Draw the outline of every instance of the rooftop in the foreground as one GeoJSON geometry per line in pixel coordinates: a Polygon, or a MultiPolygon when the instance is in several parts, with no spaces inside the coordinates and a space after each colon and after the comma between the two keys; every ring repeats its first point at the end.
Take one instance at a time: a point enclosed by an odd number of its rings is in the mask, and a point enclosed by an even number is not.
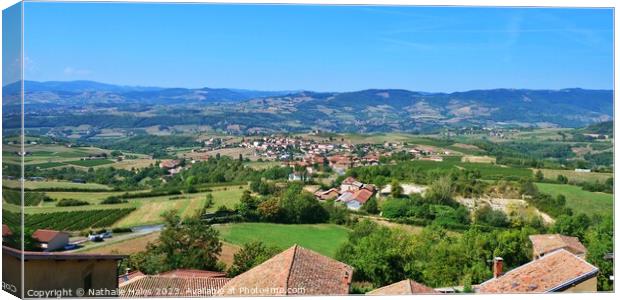
{"type": "Polygon", "coordinates": [[[479,285],[477,289],[479,293],[533,293],[556,292],[565,290],[596,276],[598,272],[598,269],[581,258],[563,249],[560,249],[512,270],[499,277],[489,280],[479,285]]]}
{"type": "Polygon", "coordinates": [[[302,247],[295,245],[261,264],[233,278],[222,289],[218,295],[239,296],[267,296],[290,295],[348,295],[353,270],[350,266],[302,247]]]}

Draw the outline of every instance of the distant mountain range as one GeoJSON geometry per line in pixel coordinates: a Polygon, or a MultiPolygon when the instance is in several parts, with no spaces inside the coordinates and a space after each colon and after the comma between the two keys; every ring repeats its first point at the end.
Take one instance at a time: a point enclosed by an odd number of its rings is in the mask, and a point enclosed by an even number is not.
{"type": "MultiPolygon", "coordinates": [[[[350,92],[270,91],[215,88],[202,88],[198,89],[120,86],[89,81],[51,82],[25,81],[25,104],[35,111],[42,106],[51,117],[67,111],[67,107],[80,108],[79,114],[96,113],[100,116],[107,113],[100,108],[116,108],[114,114],[133,111],[149,111],[167,125],[182,125],[191,122],[223,129],[270,131],[321,129],[331,131],[352,131],[361,132],[422,130],[444,126],[488,125],[545,126],[579,127],[593,123],[613,120],[613,90],[590,90],[578,88],[555,90],[499,89],[446,93],[417,92],[399,89],[373,89],[350,92]],[[189,118],[169,120],[167,115],[172,109],[178,114],[193,113],[189,118]],[[53,110],[54,106],[63,110],[53,110]]],[[[10,104],[19,92],[19,84],[3,86],[4,105],[10,104]]],[[[137,125],[148,123],[149,116],[143,116],[137,125]]]]}

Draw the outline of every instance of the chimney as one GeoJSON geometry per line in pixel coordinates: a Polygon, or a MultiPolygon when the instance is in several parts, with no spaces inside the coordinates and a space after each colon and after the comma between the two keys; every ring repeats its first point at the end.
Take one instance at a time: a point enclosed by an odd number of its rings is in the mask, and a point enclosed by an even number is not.
{"type": "Polygon", "coordinates": [[[503,271],[503,259],[500,257],[494,257],[493,262],[493,274],[494,278],[497,278],[501,276],[503,271]]]}
{"type": "Polygon", "coordinates": [[[126,271],[124,275],[123,276],[123,281],[128,281],[129,279],[129,274],[131,269],[130,268],[126,268],[125,271],[126,271]]]}

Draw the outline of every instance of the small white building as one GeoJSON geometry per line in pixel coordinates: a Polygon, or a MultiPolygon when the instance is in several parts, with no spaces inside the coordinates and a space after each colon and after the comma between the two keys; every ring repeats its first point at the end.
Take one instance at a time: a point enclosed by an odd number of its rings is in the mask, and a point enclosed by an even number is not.
{"type": "Polygon", "coordinates": [[[39,229],[34,232],[32,236],[38,243],[38,247],[46,251],[52,251],[62,249],[69,243],[69,233],[59,231],[43,229],[39,229]]]}

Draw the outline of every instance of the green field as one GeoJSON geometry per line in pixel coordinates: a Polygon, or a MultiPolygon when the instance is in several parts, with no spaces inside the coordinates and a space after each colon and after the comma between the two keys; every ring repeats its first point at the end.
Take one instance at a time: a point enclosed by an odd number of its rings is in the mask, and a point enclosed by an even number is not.
{"type": "Polygon", "coordinates": [[[453,168],[456,168],[468,170],[479,171],[483,179],[493,180],[498,179],[501,177],[514,179],[523,178],[531,178],[533,174],[531,169],[509,167],[500,165],[485,163],[469,163],[461,162],[461,156],[449,156],[444,158],[443,162],[418,160],[410,162],[415,166],[423,170],[449,170],[453,168]]]}
{"type": "MultiPolygon", "coordinates": [[[[56,200],[65,199],[72,199],[86,201],[92,204],[99,204],[103,200],[111,196],[117,196],[125,194],[127,192],[112,192],[114,191],[106,192],[66,192],[45,192],[49,197],[56,200]]],[[[51,206],[55,205],[54,201],[43,204],[46,206],[51,206]]],[[[142,192],[147,192],[145,191],[133,191],[128,193],[130,194],[142,192]]]]}
{"type": "Polygon", "coordinates": [[[106,159],[96,159],[94,160],[84,160],[70,161],[66,162],[66,163],[83,167],[93,167],[110,164],[114,163],[113,161],[106,159]]]}
{"type": "MultiPolygon", "coordinates": [[[[76,230],[80,230],[88,228],[100,228],[110,226],[131,212],[135,208],[127,208],[123,209],[113,209],[99,210],[79,211],[81,212],[70,211],[36,214],[26,214],[24,217],[25,226],[32,229],[76,230]]],[[[7,224],[13,227],[18,227],[20,223],[20,215],[8,210],[3,210],[3,224],[7,224]]]]}
{"type": "MultiPolygon", "coordinates": [[[[230,208],[234,208],[239,201],[243,192],[247,187],[243,185],[233,185],[229,186],[212,187],[210,192],[205,192],[182,195],[171,195],[128,199],[128,203],[112,204],[99,204],[102,200],[110,196],[118,196],[126,192],[46,192],[46,195],[56,200],[65,199],[75,199],[89,202],[91,205],[60,207],[56,207],[56,201],[52,202],[42,202],[37,206],[24,207],[24,212],[28,214],[35,214],[100,210],[135,208],[132,213],[118,222],[117,226],[129,227],[142,225],[157,224],[162,222],[161,214],[166,211],[176,209],[181,217],[187,217],[192,216],[203,208],[208,193],[212,194],[214,199],[214,205],[207,211],[215,211],[218,207],[223,206],[230,208]]],[[[18,211],[19,207],[8,203],[4,203],[6,208],[18,211]]],[[[130,193],[138,193],[146,191],[131,191],[130,193]]]]}
{"type": "Polygon", "coordinates": [[[278,166],[279,166],[283,163],[276,161],[266,161],[260,162],[256,161],[253,161],[245,163],[245,165],[256,170],[262,170],[273,167],[278,166]]]}
{"type": "MultiPolygon", "coordinates": [[[[65,162],[68,160],[73,160],[95,154],[106,153],[110,151],[94,147],[67,147],[63,145],[55,144],[39,144],[37,145],[25,145],[25,150],[30,154],[23,158],[25,163],[31,165],[37,165],[50,163],[65,162]]],[[[4,144],[3,147],[3,160],[6,162],[12,162],[17,163],[21,159],[15,153],[21,150],[18,144],[8,145],[4,144]]]]}
{"type": "MultiPolygon", "coordinates": [[[[66,189],[95,190],[111,190],[111,188],[105,185],[94,183],[75,183],[67,181],[25,181],[25,189],[42,190],[58,188],[66,189]]],[[[11,188],[19,188],[19,181],[15,180],[2,180],[3,186],[11,188]]]]}
{"type": "MultiPolygon", "coordinates": [[[[165,212],[173,209],[178,211],[179,215],[183,217],[188,217],[194,215],[203,208],[208,193],[212,193],[214,200],[214,205],[207,211],[215,211],[218,207],[223,205],[229,208],[233,208],[238,203],[245,188],[240,189],[239,186],[229,186],[224,188],[214,188],[212,192],[205,192],[193,194],[172,196],[164,196],[145,198],[131,199],[128,204],[116,204],[119,205],[134,205],[138,208],[128,216],[119,221],[116,225],[120,227],[128,227],[151,224],[157,224],[163,221],[161,215],[165,212]],[[170,199],[178,197],[180,198],[173,200],[170,199]]],[[[117,205],[107,205],[111,207],[117,205]]]]}
{"type": "Polygon", "coordinates": [[[65,164],[61,162],[47,162],[45,163],[31,164],[27,166],[30,166],[42,169],[52,168],[57,167],[64,166],[65,164]]]}
{"type": "Polygon", "coordinates": [[[573,170],[565,170],[543,169],[534,169],[534,171],[540,170],[546,179],[556,180],[558,175],[562,175],[568,178],[569,182],[579,183],[584,182],[590,182],[592,183],[598,181],[602,183],[608,179],[613,177],[613,173],[607,173],[589,172],[591,173],[576,172],[573,170]]]}
{"type": "Polygon", "coordinates": [[[539,183],[535,183],[541,192],[555,196],[561,194],[566,197],[566,205],[573,210],[574,213],[585,213],[589,215],[598,214],[602,215],[613,213],[613,195],[604,193],[584,191],[578,186],[557,184],[539,183]]]}
{"type": "Polygon", "coordinates": [[[349,230],[342,226],[331,224],[321,224],[311,225],[259,223],[236,223],[234,224],[217,225],[216,228],[220,231],[222,239],[227,242],[238,245],[257,240],[261,241],[268,245],[275,246],[282,249],[286,249],[295,244],[311,249],[327,256],[334,257],[338,249],[347,241],[349,230]]]}

